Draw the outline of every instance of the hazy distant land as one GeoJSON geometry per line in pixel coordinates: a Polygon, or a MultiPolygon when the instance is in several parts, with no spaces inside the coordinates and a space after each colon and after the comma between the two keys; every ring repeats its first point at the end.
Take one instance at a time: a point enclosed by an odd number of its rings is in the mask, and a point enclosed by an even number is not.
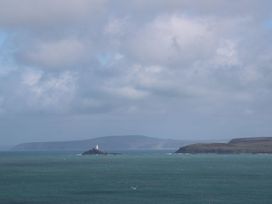
{"type": "Polygon", "coordinates": [[[100,137],[91,139],[59,142],[41,142],[25,143],[17,145],[11,149],[13,150],[20,151],[74,151],[72,150],[79,151],[85,151],[93,147],[97,144],[104,150],[108,151],[109,150],[163,150],[169,149],[173,150],[177,149],[182,146],[192,143],[192,142],[180,140],[168,139],[162,139],[150,137],[139,135],[128,135],[124,136],[112,136],[100,137]]]}
{"type": "Polygon", "coordinates": [[[23,143],[15,146],[11,150],[18,151],[85,151],[90,149],[94,147],[98,144],[103,150],[108,151],[115,151],[138,150],[170,150],[174,151],[177,150],[176,153],[219,153],[223,154],[234,153],[272,153],[272,137],[239,138],[233,139],[226,143],[219,142],[207,143],[192,141],[184,140],[166,139],[162,139],[151,137],[139,135],[127,135],[123,136],[110,136],[93,138],[93,139],[56,142],[39,142],[23,143]]]}

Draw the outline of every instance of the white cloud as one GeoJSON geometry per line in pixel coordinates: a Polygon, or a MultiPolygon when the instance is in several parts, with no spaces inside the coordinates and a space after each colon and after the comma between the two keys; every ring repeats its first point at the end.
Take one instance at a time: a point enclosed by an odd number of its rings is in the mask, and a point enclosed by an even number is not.
{"type": "Polygon", "coordinates": [[[18,89],[22,90],[18,93],[18,95],[23,103],[25,100],[26,108],[35,109],[41,111],[49,111],[54,110],[58,112],[69,109],[72,101],[74,99],[76,90],[76,82],[77,78],[73,73],[67,72],[60,73],[58,76],[47,76],[43,73],[32,70],[27,70],[22,76],[21,87],[18,89]]]}
{"type": "Polygon", "coordinates": [[[222,45],[217,48],[216,51],[216,55],[214,59],[214,63],[216,63],[216,65],[223,66],[232,66],[239,65],[239,57],[237,52],[237,46],[233,41],[229,40],[225,40],[221,43],[222,45]]]}
{"type": "Polygon", "coordinates": [[[121,97],[127,99],[136,100],[145,98],[149,94],[145,91],[144,91],[134,88],[136,87],[128,86],[123,86],[121,87],[106,87],[104,88],[106,92],[112,95],[114,96],[112,97],[121,97]]]}
{"type": "Polygon", "coordinates": [[[215,38],[214,34],[209,26],[209,21],[207,20],[190,18],[178,15],[164,15],[158,17],[153,21],[142,28],[135,34],[134,39],[130,39],[131,43],[131,53],[136,57],[143,62],[159,64],[170,64],[195,60],[199,58],[204,58],[212,52],[217,39],[215,38]]]}
{"type": "Polygon", "coordinates": [[[22,83],[28,86],[36,86],[34,85],[38,84],[42,77],[43,73],[44,72],[38,71],[33,71],[29,70],[29,71],[23,74],[22,79],[22,83]]]}
{"type": "Polygon", "coordinates": [[[105,34],[112,36],[116,36],[120,37],[125,34],[125,28],[128,22],[127,23],[127,18],[110,18],[108,23],[106,25],[104,29],[105,34]]]}

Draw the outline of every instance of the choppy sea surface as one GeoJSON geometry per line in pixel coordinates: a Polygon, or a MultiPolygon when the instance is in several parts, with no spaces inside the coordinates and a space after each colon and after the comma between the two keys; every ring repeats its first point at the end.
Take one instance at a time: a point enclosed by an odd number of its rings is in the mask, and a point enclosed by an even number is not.
{"type": "Polygon", "coordinates": [[[267,204],[272,203],[272,155],[169,155],[164,152],[126,153],[121,155],[103,156],[78,156],[75,152],[57,153],[45,153],[33,152],[29,153],[11,152],[1,152],[0,157],[0,204],[7,204],[184,204],[267,204]]]}

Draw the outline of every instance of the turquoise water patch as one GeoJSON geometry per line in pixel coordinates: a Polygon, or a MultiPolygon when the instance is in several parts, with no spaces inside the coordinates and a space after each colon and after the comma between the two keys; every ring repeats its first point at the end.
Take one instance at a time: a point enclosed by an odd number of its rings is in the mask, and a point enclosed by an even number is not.
{"type": "Polygon", "coordinates": [[[32,153],[0,153],[0,198],[1,204],[19,203],[36,204],[50,204],[54,203],[63,204],[118,204],[122,203],[129,204],[163,204],[168,203],[175,204],[186,203],[190,204],[203,203],[233,204],[256,203],[269,203],[272,198],[272,156],[268,155],[168,155],[164,153],[156,154],[127,154],[111,156],[77,156],[73,153],[42,153],[38,154],[32,153]]]}

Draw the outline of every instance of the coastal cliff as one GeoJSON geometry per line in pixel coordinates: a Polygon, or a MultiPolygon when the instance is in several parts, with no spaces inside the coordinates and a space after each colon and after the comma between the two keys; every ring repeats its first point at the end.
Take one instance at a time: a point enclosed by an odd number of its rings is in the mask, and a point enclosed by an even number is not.
{"type": "Polygon", "coordinates": [[[272,154],[272,137],[258,137],[254,138],[241,138],[233,139],[227,143],[212,143],[204,144],[202,143],[189,145],[182,147],[174,153],[190,153],[194,154],[201,153],[208,153],[227,154],[231,154],[250,153],[254,153],[252,154],[261,153],[267,153],[272,154]]]}

